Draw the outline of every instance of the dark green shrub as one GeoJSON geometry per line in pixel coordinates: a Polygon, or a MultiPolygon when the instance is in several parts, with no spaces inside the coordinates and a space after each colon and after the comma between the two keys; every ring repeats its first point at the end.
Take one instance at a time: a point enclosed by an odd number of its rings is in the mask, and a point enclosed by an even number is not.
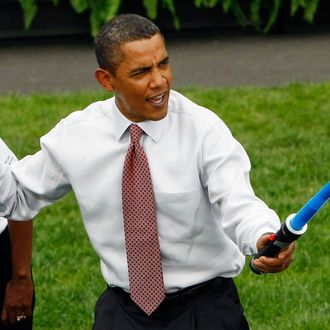
{"type": "MultiPolygon", "coordinates": [[[[280,10],[290,1],[290,12],[291,16],[301,13],[306,21],[312,23],[319,4],[319,0],[224,0],[191,0],[197,8],[214,8],[214,10],[220,10],[227,14],[231,12],[242,26],[246,26],[250,22],[256,29],[268,33],[279,17],[280,10]],[[244,2],[245,7],[241,6],[244,2]]],[[[63,1],[69,1],[71,5],[78,14],[86,11],[90,12],[91,35],[95,35],[101,25],[120,11],[120,6],[124,0],[62,0],[63,1]]],[[[176,5],[180,0],[140,0],[146,11],[146,15],[154,21],[160,8],[165,8],[171,12],[173,19],[173,24],[177,30],[180,28],[180,18],[176,13],[176,5]]],[[[29,28],[37,12],[38,6],[38,0],[18,0],[22,8],[24,15],[24,24],[26,29],[29,28]]],[[[51,0],[56,6],[61,0],[51,0]]]]}

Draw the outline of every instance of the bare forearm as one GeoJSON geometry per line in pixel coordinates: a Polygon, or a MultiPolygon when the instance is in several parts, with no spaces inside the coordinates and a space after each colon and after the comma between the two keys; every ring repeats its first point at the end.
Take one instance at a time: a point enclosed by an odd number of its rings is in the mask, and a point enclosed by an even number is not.
{"type": "Polygon", "coordinates": [[[24,221],[19,221],[9,220],[8,224],[11,240],[12,269],[12,273],[14,278],[22,278],[31,279],[31,270],[32,248],[32,241],[33,229],[32,220],[24,221]]]}

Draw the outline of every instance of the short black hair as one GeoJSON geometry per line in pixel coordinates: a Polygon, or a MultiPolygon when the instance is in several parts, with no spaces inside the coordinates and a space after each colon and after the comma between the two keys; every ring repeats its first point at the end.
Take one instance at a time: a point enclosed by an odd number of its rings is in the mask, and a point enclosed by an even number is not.
{"type": "Polygon", "coordinates": [[[121,14],[111,19],[106,23],[102,27],[96,36],[94,45],[95,47],[95,53],[98,64],[100,68],[110,71],[114,76],[120,63],[122,56],[120,48],[121,44],[138,40],[149,39],[155,35],[158,34],[162,35],[158,27],[148,19],[136,14],[121,14]]]}

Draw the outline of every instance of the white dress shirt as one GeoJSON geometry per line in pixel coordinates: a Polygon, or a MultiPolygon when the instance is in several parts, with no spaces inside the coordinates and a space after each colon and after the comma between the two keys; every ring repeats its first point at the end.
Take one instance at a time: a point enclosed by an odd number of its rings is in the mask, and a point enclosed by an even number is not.
{"type": "MultiPolygon", "coordinates": [[[[175,91],[171,91],[167,116],[161,121],[147,121],[137,124],[145,131],[141,143],[148,158],[156,200],[158,227],[166,291],[170,291],[199,283],[217,276],[230,277],[238,275],[244,266],[244,255],[256,253],[256,241],[263,233],[278,230],[280,223],[277,215],[255,196],[249,181],[250,162],[243,148],[233,137],[223,121],[212,112],[197,105],[175,91]]],[[[101,268],[105,281],[109,284],[129,290],[127,263],[124,236],[121,191],[122,172],[125,155],[130,141],[128,128],[131,122],[121,114],[116,106],[114,98],[90,104],[85,110],[72,113],[41,139],[42,150],[13,164],[13,177],[5,166],[0,167],[0,215],[9,215],[14,219],[33,219],[41,208],[54,202],[73,189],[80,207],[85,227],[91,242],[101,260],[101,268]]]]}
{"type": "Polygon", "coordinates": [[[0,218],[0,234],[4,231],[7,226],[7,220],[5,218],[1,217],[0,218]]]}
{"type": "MultiPolygon", "coordinates": [[[[12,164],[13,162],[17,160],[15,155],[13,153],[3,141],[0,137],[0,162],[7,165],[8,166],[12,164]]],[[[7,219],[0,217],[0,234],[4,231],[7,226],[7,219]]]]}

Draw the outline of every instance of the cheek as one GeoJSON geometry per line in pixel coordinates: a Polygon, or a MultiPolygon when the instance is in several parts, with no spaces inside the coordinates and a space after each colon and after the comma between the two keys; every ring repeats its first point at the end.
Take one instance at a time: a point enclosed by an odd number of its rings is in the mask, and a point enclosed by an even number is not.
{"type": "Polygon", "coordinates": [[[126,92],[124,98],[129,108],[136,109],[136,108],[140,108],[141,106],[144,102],[145,89],[142,85],[139,89],[137,85],[133,86],[127,86],[127,94],[126,92]]]}
{"type": "Polygon", "coordinates": [[[172,68],[170,66],[169,69],[166,71],[165,76],[168,82],[171,83],[173,78],[172,72],[172,68]]]}
{"type": "Polygon", "coordinates": [[[135,83],[129,83],[122,87],[121,90],[121,94],[123,98],[127,100],[127,102],[136,102],[143,96],[145,92],[145,88],[144,83],[140,81],[136,81],[135,83]]]}
{"type": "Polygon", "coordinates": [[[148,78],[146,77],[144,78],[135,80],[134,83],[127,84],[125,88],[128,94],[133,95],[136,97],[139,96],[144,95],[146,91],[148,84],[148,78]]]}

